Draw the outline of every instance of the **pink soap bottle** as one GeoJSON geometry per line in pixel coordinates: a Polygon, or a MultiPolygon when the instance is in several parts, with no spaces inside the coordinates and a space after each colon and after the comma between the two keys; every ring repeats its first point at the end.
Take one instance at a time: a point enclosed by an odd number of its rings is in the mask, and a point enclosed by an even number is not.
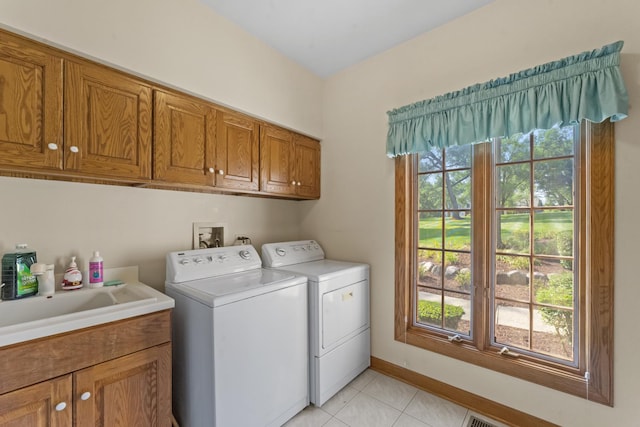
{"type": "Polygon", "coordinates": [[[102,287],[104,283],[103,270],[103,259],[104,258],[100,257],[99,251],[94,251],[93,256],[89,261],[89,282],[88,286],[92,288],[102,287]]]}

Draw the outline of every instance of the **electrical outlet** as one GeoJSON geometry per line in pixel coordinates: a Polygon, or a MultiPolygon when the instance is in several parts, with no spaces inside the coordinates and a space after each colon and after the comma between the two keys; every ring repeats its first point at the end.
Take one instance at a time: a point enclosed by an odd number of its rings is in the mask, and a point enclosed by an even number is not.
{"type": "Polygon", "coordinates": [[[236,239],[234,243],[236,245],[245,245],[250,244],[252,243],[250,238],[246,235],[248,234],[238,234],[237,236],[236,234],[236,239]]]}

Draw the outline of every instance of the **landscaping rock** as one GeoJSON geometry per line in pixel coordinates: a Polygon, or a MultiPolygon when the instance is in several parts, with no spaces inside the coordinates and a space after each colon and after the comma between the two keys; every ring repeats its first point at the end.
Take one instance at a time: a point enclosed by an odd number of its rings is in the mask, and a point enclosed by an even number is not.
{"type": "MultiPolygon", "coordinates": [[[[539,272],[534,272],[534,284],[536,283],[540,283],[545,284],[548,282],[548,278],[546,274],[539,272]]],[[[530,276],[527,272],[527,285],[529,282],[529,278],[530,276]]]]}
{"type": "Polygon", "coordinates": [[[509,281],[510,280],[507,272],[504,272],[500,271],[502,272],[497,272],[496,277],[496,282],[498,285],[505,284],[510,284],[509,281]]]}
{"type": "Polygon", "coordinates": [[[455,278],[458,274],[460,270],[460,268],[456,266],[450,265],[452,266],[448,266],[445,271],[445,278],[447,279],[451,279],[455,278]]]}
{"type": "Polygon", "coordinates": [[[518,270],[514,270],[507,273],[508,278],[508,282],[505,284],[518,285],[527,285],[528,283],[529,277],[528,279],[528,274],[522,271],[518,270]]]}
{"type": "Polygon", "coordinates": [[[437,264],[434,264],[431,270],[429,271],[433,274],[437,276],[441,274],[442,269],[441,265],[437,264]]]}

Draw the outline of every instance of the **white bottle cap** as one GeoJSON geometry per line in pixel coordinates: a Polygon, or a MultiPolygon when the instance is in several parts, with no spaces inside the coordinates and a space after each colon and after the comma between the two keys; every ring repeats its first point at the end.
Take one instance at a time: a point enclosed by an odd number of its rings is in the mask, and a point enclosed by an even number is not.
{"type": "Polygon", "coordinates": [[[95,257],[99,257],[100,255],[99,256],[99,251],[94,251],[93,256],[95,257]]]}

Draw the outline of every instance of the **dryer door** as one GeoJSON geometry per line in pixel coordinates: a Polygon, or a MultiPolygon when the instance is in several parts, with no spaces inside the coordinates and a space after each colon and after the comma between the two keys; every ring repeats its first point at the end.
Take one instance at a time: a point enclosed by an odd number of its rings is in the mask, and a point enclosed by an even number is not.
{"type": "Polygon", "coordinates": [[[364,280],[322,294],[321,311],[322,317],[321,321],[322,347],[325,351],[339,344],[349,338],[354,336],[369,326],[369,284],[368,280],[364,280]]]}

